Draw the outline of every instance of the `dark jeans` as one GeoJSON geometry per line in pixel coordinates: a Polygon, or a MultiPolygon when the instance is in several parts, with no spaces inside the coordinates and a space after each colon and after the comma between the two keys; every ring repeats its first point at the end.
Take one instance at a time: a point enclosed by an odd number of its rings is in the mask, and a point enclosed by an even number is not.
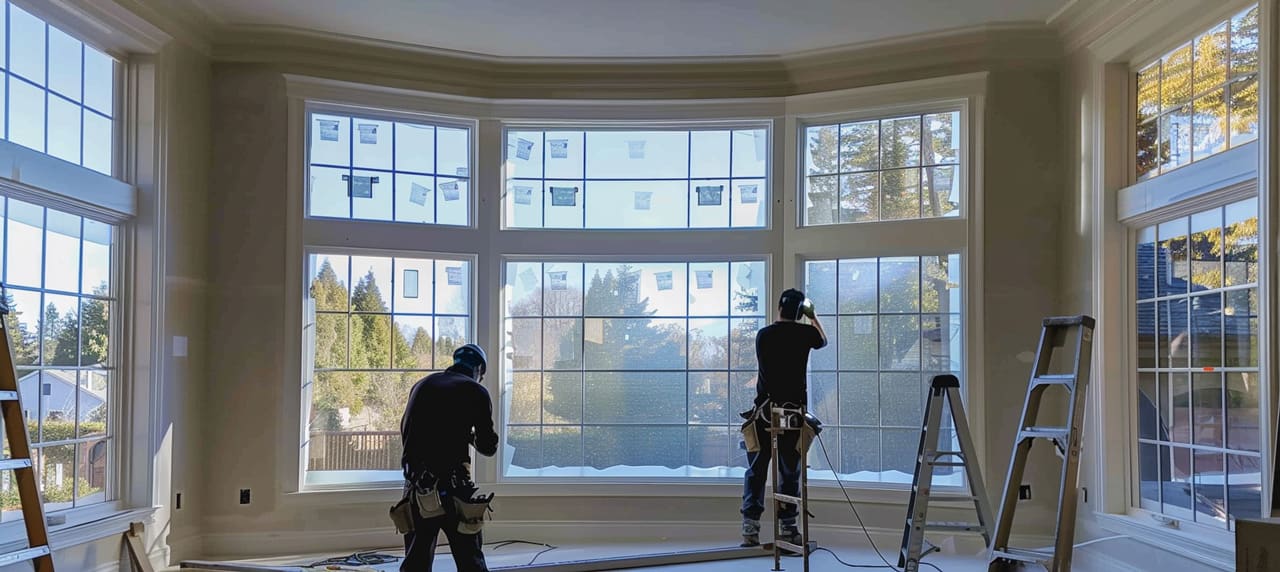
{"type": "MultiPolygon", "coordinates": [[[[770,473],[771,449],[771,436],[764,423],[758,422],[754,425],[761,448],[758,453],[748,453],[747,457],[749,465],[745,473],[743,499],[741,513],[746,519],[759,520],[764,511],[765,499],[765,489],[770,473]]],[[[783,494],[799,496],[799,485],[802,460],[797,447],[799,432],[792,431],[779,434],[780,477],[781,485],[780,489],[783,494]]],[[[781,505],[784,507],[777,516],[780,520],[795,520],[798,515],[798,508],[793,505],[781,505]]]]}
{"type": "MultiPolygon", "coordinates": [[[[459,572],[488,572],[482,549],[482,534],[469,535],[458,532],[458,512],[449,493],[454,491],[442,491],[441,498],[446,515],[428,519],[421,518],[414,502],[413,511],[414,531],[404,535],[405,547],[405,557],[400,567],[400,572],[431,572],[439,532],[443,530],[449,542],[450,550],[459,572]]],[[[465,497],[468,491],[456,492],[465,497]]]]}

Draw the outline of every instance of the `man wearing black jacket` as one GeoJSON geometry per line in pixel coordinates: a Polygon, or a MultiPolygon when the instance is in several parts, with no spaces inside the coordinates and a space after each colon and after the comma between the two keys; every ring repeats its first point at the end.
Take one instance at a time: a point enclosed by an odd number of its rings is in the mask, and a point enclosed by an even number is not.
{"type": "MultiPolygon", "coordinates": [[[[760,518],[765,506],[765,488],[771,460],[770,437],[767,424],[770,418],[770,406],[807,407],[807,364],[810,351],[823,348],[828,343],[825,333],[804,293],[794,289],[788,289],[780,296],[778,320],[758,331],[756,339],[756,352],[758,364],[757,393],[752,412],[744,413],[761,449],[747,454],[749,467],[745,471],[743,501],[741,511],[743,519],[743,546],[759,545],[760,518]],[[807,316],[809,324],[798,321],[807,316]]],[[[782,493],[799,497],[799,478],[803,465],[798,445],[798,432],[786,432],[779,435],[779,466],[782,493]]],[[[799,532],[796,524],[798,513],[796,505],[785,505],[776,517],[781,521],[781,539],[798,545],[799,532]]]]}
{"type": "Polygon", "coordinates": [[[405,558],[400,568],[401,572],[430,572],[439,531],[443,530],[448,538],[451,552],[459,572],[487,572],[482,546],[481,534],[466,534],[459,531],[460,514],[452,499],[470,500],[477,490],[470,474],[470,446],[484,456],[494,456],[499,439],[494,428],[491,398],[481,382],[488,364],[483,349],[469,343],[453,353],[454,364],[444,372],[433,374],[418,382],[411,391],[401,425],[403,451],[402,464],[406,480],[405,493],[438,490],[444,515],[424,519],[414,502],[412,509],[413,531],[405,534],[405,558]]]}

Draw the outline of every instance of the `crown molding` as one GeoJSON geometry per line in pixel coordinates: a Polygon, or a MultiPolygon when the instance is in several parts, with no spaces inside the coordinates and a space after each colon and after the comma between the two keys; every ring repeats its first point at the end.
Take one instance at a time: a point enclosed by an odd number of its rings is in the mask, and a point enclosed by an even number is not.
{"type": "Polygon", "coordinates": [[[651,58],[503,58],[288,28],[252,26],[223,28],[216,36],[211,57],[216,61],[268,65],[287,73],[414,90],[487,98],[572,99],[700,99],[777,97],[995,69],[1056,65],[1063,53],[1057,33],[1042,23],[1016,23],[973,27],[779,56],[651,58]]]}
{"type": "Polygon", "coordinates": [[[205,56],[209,56],[212,51],[214,33],[224,24],[211,12],[194,0],[111,0],[107,3],[94,0],[57,0],[67,1],[86,6],[106,6],[111,5],[127,11],[144,20],[151,26],[163,32],[168,38],[177,40],[205,56]]]}

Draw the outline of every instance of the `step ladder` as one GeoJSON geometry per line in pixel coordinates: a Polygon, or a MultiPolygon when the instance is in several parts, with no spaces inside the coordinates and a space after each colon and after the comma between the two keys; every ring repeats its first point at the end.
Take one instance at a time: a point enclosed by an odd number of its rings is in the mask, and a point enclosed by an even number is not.
{"type": "Polygon", "coordinates": [[[19,388],[6,321],[11,311],[3,285],[0,285],[0,328],[4,333],[2,338],[4,346],[0,352],[0,416],[3,420],[10,456],[0,460],[0,471],[14,470],[28,541],[29,547],[0,555],[0,567],[30,561],[36,572],[53,572],[54,568],[43,509],[43,500],[38,490],[36,472],[32,459],[26,423],[21,407],[19,388]]]}
{"type": "Polygon", "coordinates": [[[1040,565],[1050,572],[1070,572],[1076,519],[1081,433],[1086,403],[1085,399],[1091,364],[1093,334],[1096,323],[1093,317],[1081,315],[1045,318],[1026,398],[1002,499],[994,540],[990,546],[988,572],[1001,572],[1017,569],[1027,564],[1040,565]],[[1062,463],[1053,548],[1047,550],[1033,550],[1010,547],[1009,542],[1022,478],[1032,444],[1040,438],[1053,442],[1062,463]],[[1037,422],[1042,400],[1046,390],[1054,386],[1064,388],[1068,394],[1067,427],[1040,426],[1037,422]],[[1065,349],[1069,340],[1075,341],[1071,373],[1049,373],[1055,349],[1065,349]]]}
{"type": "Polygon", "coordinates": [[[992,524],[991,509],[961,400],[959,379],[953,375],[937,375],[931,380],[917,454],[917,459],[899,557],[898,565],[905,572],[915,572],[919,569],[921,558],[933,550],[925,550],[925,536],[928,531],[975,532],[982,535],[985,547],[990,545],[992,524]],[[934,470],[939,467],[956,467],[963,468],[976,514],[976,522],[955,522],[927,521],[927,513],[931,494],[934,470]],[[950,450],[950,443],[945,443],[946,449],[939,449],[941,436],[944,432],[941,426],[944,408],[948,406],[956,433],[959,451],[950,450]]]}
{"type": "Polygon", "coordinates": [[[781,492],[781,483],[779,445],[780,434],[796,431],[798,443],[802,441],[806,415],[805,407],[781,407],[773,406],[770,411],[770,422],[769,426],[771,454],[771,476],[773,485],[774,539],[772,546],[774,561],[773,572],[781,571],[781,560],[784,550],[803,556],[803,572],[810,572],[810,555],[816,545],[809,540],[809,518],[807,488],[808,460],[802,453],[799,488],[799,496],[791,496],[781,492]],[[797,506],[801,541],[799,545],[780,540],[781,532],[781,520],[778,516],[785,505],[793,505],[797,506]]]}

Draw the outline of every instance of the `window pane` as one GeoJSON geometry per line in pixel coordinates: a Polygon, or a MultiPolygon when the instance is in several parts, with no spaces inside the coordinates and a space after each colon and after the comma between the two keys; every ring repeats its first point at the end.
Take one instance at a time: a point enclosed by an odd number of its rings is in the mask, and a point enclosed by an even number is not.
{"type": "Polygon", "coordinates": [[[85,104],[97,112],[109,117],[114,117],[114,70],[115,62],[111,57],[89,46],[84,46],[84,80],[85,104]]]}
{"type": "Polygon", "coordinates": [[[1157,374],[1153,373],[1138,373],[1139,386],[1138,415],[1139,439],[1157,439],[1159,434],[1158,428],[1161,424],[1158,407],[1159,399],[1157,380],[1157,374]]]}
{"type": "Polygon", "coordinates": [[[807,127],[806,132],[806,171],[808,175],[834,174],[839,172],[839,125],[827,125],[823,126],[807,127]]]}
{"type": "Polygon", "coordinates": [[[866,121],[857,123],[844,124],[839,126],[840,138],[840,164],[842,172],[873,171],[879,169],[880,165],[879,147],[880,137],[880,121],[866,121]]]}
{"type": "Polygon", "coordinates": [[[685,427],[642,426],[626,427],[586,426],[584,430],[586,465],[596,469],[624,469],[619,474],[628,474],[640,467],[678,468],[686,464],[687,432],[685,427]]]}
{"type": "Polygon", "coordinates": [[[1156,264],[1158,272],[1158,296],[1164,296],[1187,293],[1190,274],[1187,236],[1188,232],[1188,219],[1181,218],[1158,225],[1158,248],[1156,264]]]}
{"type": "Polygon", "coordinates": [[[47,153],[57,158],[76,164],[80,163],[81,143],[80,139],[81,127],[81,108],[73,103],[67,101],[55,95],[48,95],[48,146],[47,153]]]}
{"type": "Polygon", "coordinates": [[[391,122],[356,117],[352,119],[352,137],[354,142],[351,147],[353,166],[358,168],[388,170],[393,168],[392,154],[393,142],[391,122]]]}
{"type": "Polygon", "coordinates": [[[1258,68],[1259,9],[1256,5],[1234,17],[1231,22],[1231,72],[1233,76],[1256,73],[1258,68]]]}
{"type": "Polygon", "coordinates": [[[1162,60],[1162,108],[1167,110],[1184,105],[1190,101],[1192,94],[1192,60],[1193,56],[1192,47],[1190,43],[1171,52],[1162,60]]]}
{"type": "Polygon", "coordinates": [[[814,373],[809,376],[808,395],[808,401],[809,411],[825,423],[836,424],[840,417],[842,406],[839,400],[842,394],[841,385],[843,381],[836,373],[814,373]]]}
{"type": "Polygon", "coordinates": [[[1136,318],[1138,368],[1149,369],[1157,367],[1156,349],[1156,324],[1157,316],[1155,303],[1145,303],[1137,305],[1136,318]]]}
{"type": "Polygon", "coordinates": [[[916,166],[920,164],[921,118],[917,117],[881,120],[881,167],[887,169],[902,167],[916,166]]]}
{"type": "MultiPolygon", "coordinates": [[[[549,131],[544,134],[534,133],[530,135],[536,142],[540,136],[545,147],[541,149],[536,149],[530,161],[540,156],[545,158],[546,179],[566,179],[577,180],[585,178],[585,132],[579,131],[549,131]]],[[[535,174],[530,176],[536,177],[539,175],[535,174]]]]}
{"type": "MultiPolygon", "coordinates": [[[[586,190],[590,197],[586,202],[587,227],[595,229],[618,228],[667,228],[689,226],[690,206],[688,182],[682,181],[589,181],[586,190]]],[[[725,216],[720,226],[727,226],[727,212],[725,216]]]]}
{"type": "Polygon", "coordinates": [[[7,244],[5,282],[9,285],[36,287],[42,286],[42,258],[44,231],[44,208],[10,198],[7,202],[7,244]]]}
{"type": "MultiPolygon", "coordinates": [[[[829,176],[808,176],[805,180],[806,214],[806,224],[811,225],[831,224],[839,220],[839,210],[837,202],[837,196],[840,179],[836,174],[829,176]]],[[[854,216],[852,209],[849,216],[854,216]]]]}
{"type": "MultiPolygon", "coordinates": [[[[872,372],[849,372],[839,374],[839,397],[840,403],[838,423],[844,426],[879,426],[881,413],[879,376],[872,372]]],[[[835,418],[828,419],[824,417],[824,421],[833,424],[837,422],[835,418]]],[[[885,374],[889,375],[902,375],[900,374],[885,374]]]]}
{"type": "Polygon", "coordinates": [[[114,142],[113,121],[92,111],[85,111],[83,117],[84,140],[83,145],[83,166],[104,174],[111,175],[113,171],[113,156],[114,142]]]}
{"type": "Polygon", "coordinates": [[[1232,147],[1256,140],[1258,132],[1258,84],[1255,76],[1233,82],[1229,87],[1230,91],[1230,123],[1231,129],[1230,138],[1232,147]]]}
{"type": "Polygon", "coordinates": [[[1154,119],[1137,126],[1136,174],[1139,180],[1147,176],[1157,174],[1162,152],[1160,146],[1161,142],[1159,133],[1160,121],[1154,119]]]}
{"type": "Polygon", "coordinates": [[[1171,110],[1160,118],[1161,143],[1160,141],[1162,173],[1191,162],[1191,138],[1192,130],[1190,105],[1171,110]]]}
{"type": "Polygon", "coordinates": [[[1226,149],[1228,127],[1227,122],[1227,109],[1224,89],[1219,88],[1197,99],[1193,106],[1194,113],[1192,121],[1193,158],[1199,159],[1219,152],[1226,149]]]}
{"type": "Polygon", "coordinates": [[[881,219],[886,220],[916,219],[920,217],[920,169],[909,168],[886,171],[881,172],[881,219]]]}
{"type": "Polygon", "coordinates": [[[1191,367],[1220,367],[1222,363],[1222,298],[1219,293],[1190,298],[1190,341],[1191,367]]]}
{"type": "MultiPolygon", "coordinates": [[[[690,372],[688,378],[689,423],[726,424],[731,423],[731,418],[736,419],[736,413],[730,413],[729,408],[728,374],[724,372],[690,372]]],[[[725,453],[722,445],[721,454],[725,453]]]]}
{"type": "Polygon", "coordinates": [[[41,152],[45,151],[45,92],[39,88],[10,75],[8,96],[9,108],[8,114],[9,120],[8,135],[10,141],[41,152]]]}
{"type": "Polygon", "coordinates": [[[1229,286],[1256,283],[1258,279],[1258,235],[1257,199],[1251,199],[1225,206],[1224,250],[1225,270],[1225,284],[1229,286]]]}
{"type": "Polygon", "coordinates": [[[690,176],[696,178],[724,178],[729,176],[731,172],[730,162],[731,154],[730,141],[731,131],[695,131],[690,133],[690,176]]]}
{"type": "Polygon", "coordinates": [[[1224,481],[1225,472],[1222,452],[1196,450],[1193,456],[1193,467],[1192,482],[1194,487],[1195,505],[1195,520],[1200,523],[1224,527],[1226,522],[1226,503],[1224,481]]]}
{"type": "Polygon", "coordinates": [[[592,131],[587,133],[586,174],[588,179],[682,178],[688,176],[689,162],[689,134],[685,132],[645,131],[626,132],[622,131],[592,131]]]}
{"type": "MultiPolygon", "coordinates": [[[[878,279],[877,259],[851,259],[839,261],[839,311],[843,313],[874,313],[877,308],[878,279]]],[[[818,302],[824,301],[819,298],[812,298],[818,302]]]]}
{"type": "Polygon", "coordinates": [[[694,369],[727,369],[729,360],[729,323],[727,319],[701,319],[699,320],[690,320],[689,341],[689,368],[694,369]]]}
{"type": "Polygon", "coordinates": [[[1227,484],[1228,506],[1231,516],[1238,519],[1251,518],[1257,518],[1261,516],[1261,487],[1262,465],[1260,457],[1245,455],[1233,455],[1228,454],[1225,458],[1227,473],[1227,484]]]}
{"type": "Polygon", "coordinates": [[[732,176],[736,178],[749,177],[763,177],[767,175],[770,151],[769,146],[769,132],[765,129],[750,129],[748,130],[734,130],[733,135],[733,161],[732,176]]]}
{"type": "Polygon", "coordinates": [[[9,38],[10,42],[9,63],[10,71],[37,85],[45,86],[46,40],[46,23],[13,4],[9,4],[9,38]]]}
{"type": "Polygon", "coordinates": [[[436,151],[437,173],[444,176],[470,177],[470,133],[468,129],[441,126],[436,128],[436,151]]]}
{"type": "Polygon", "coordinates": [[[1223,384],[1222,373],[1193,373],[1192,390],[1194,435],[1193,440],[1194,444],[1214,447],[1222,447],[1224,442],[1223,405],[1223,384]]]}
{"type": "Polygon", "coordinates": [[[48,209],[46,219],[44,250],[44,287],[48,289],[75,293],[80,282],[81,217],[48,209]]]}
{"type": "Polygon", "coordinates": [[[50,27],[48,41],[49,88],[60,95],[69,99],[74,102],[79,102],[81,97],[82,79],[81,71],[82,59],[82,43],[56,28],[50,27]]]}
{"type": "Polygon", "coordinates": [[[877,370],[877,349],[878,339],[877,318],[873,316],[840,316],[838,324],[838,335],[840,342],[838,349],[838,365],[841,370],[877,370]]]}
{"type": "Polygon", "coordinates": [[[35,365],[40,363],[41,329],[43,310],[40,292],[10,289],[6,292],[11,304],[11,318],[5,321],[10,338],[14,345],[13,351],[16,365],[35,365]]]}
{"type": "MultiPolygon", "coordinates": [[[[395,127],[395,152],[394,161],[399,170],[424,174],[435,173],[435,149],[436,127],[429,125],[422,125],[405,122],[396,122],[395,127]]],[[[345,138],[341,137],[334,144],[340,145],[345,138]]]]}
{"type": "Polygon", "coordinates": [[[465,261],[443,260],[437,260],[435,264],[436,273],[435,280],[436,312],[442,314],[466,314],[470,308],[471,276],[470,263],[465,261]]]}
{"type": "Polygon", "coordinates": [[[1224,365],[1228,367],[1258,367],[1258,331],[1259,317],[1256,288],[1246,290],[1235,290],[1224,293],[1223,322],[1225,354],[1224,365]]]}
{"type": "Polygon", "coordinates": [[[922,150],[922,164],[928,165],[945,164],[958,164],[961,142],[960,116],[959,112],[932,114],[924,116],[925,126],[928,133],[928,139],[922,150]]]}
{"type": "Polygon", "coordinates": [[[1261,387],[1258,373],[1228,372],[1225,376],[1225,383],[1227,448],[1236,450],[1253,451],[1261,451],[1260,410],[1261,387]]]}
{"type": "Polygon", "coordinates": [[[922,216],[928,217],[957,216],[961,201],[959,172],[957,166],[928,167],[921,171],[923,177],[921,189],[923,203],[922,208],[922,216]]]}
{"type": "Polygon", "coordinates": [[[81,298],[80,303],[81,320],[80,365],[105,367],[109,365],[111,340],[110,306],[108,301],[99,299],[81,298]]]}
{"type": "Polygon", "coordinates": [[[581,424],[583,417],[583,374],[579,372],[556,372],[543,374],[543,422],[549,424],[581,424]]]}
{"type": "Polygon", "coordinates": [[[1157,116],[1160,111],[1160,64],[1156,62],[1137,73],[1137,92],[1138,110],[1137,117],[1138,123],[1143,123],[1157,116]]]}
{"type": "Polygon", "coordinates": [[[878,220],[881,216],[881,210],[880,181],[877,173],[858,173],[839,176],[839,217],[838,222],[847,223],[878,220]]]}
{"type": "Polygon", "coordinates": [[[1227,23],[1224,22],[1206,33],[1196,38],[1194,42],[1194,90],[1196,94],[1201,94],[1218,87],[1226,81],[1228,60],[1230,53],[1228,42],[1227,23]]]}
{"type": "Polygon", "coordinates": [[[348,192],[351,199],[352,217],[358,219],[387,221],[392,220],[393,182],[387,174],[374,171],[367,171],[355,170],[350,174],[348,192]]]}

